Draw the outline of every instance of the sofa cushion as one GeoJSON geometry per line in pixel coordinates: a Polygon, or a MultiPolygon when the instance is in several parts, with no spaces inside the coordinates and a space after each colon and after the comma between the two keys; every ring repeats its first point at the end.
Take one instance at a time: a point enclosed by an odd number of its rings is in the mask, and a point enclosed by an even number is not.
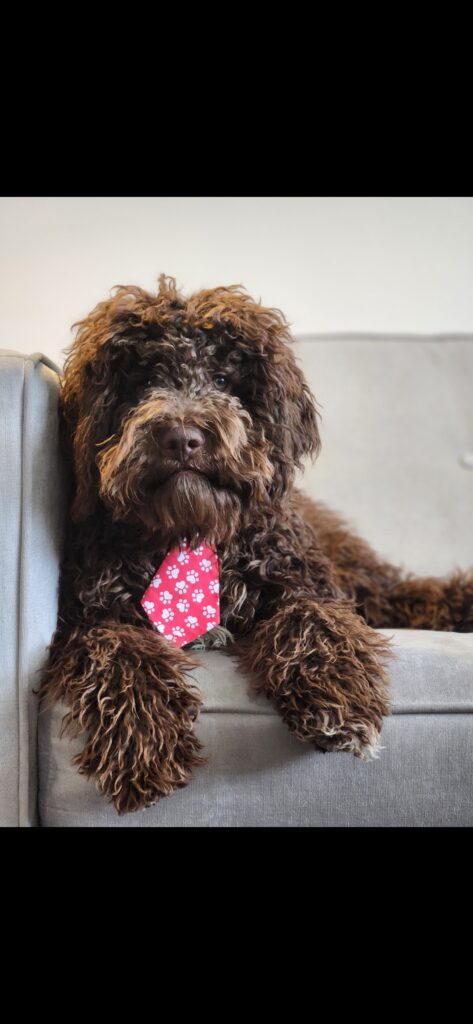
{"type": "Polygon", "coordinates": [[[410,570],[424,574],[445,574],[456,566],[466,568],[473,564],[473,336],[408,337],[410,336],[306,336],[296,344],[297,355],[321,408],[322,451],[315,465],[309,466],[300,483],[303,489],[345,515],[379,553],[410,570]]]}
{"type": "Polygon", "coordinates": [[[235,660],[217,651],[200,654],[201,666],[193,676],[206,701],[197,726],[209,763],[197,771],[191,784],[147,810],[120,817],[96,790],[94,782],[83,779],[71,764],[72,755],[81,748],[81,740],[58,740],[60,724],[65,708],[59,706],[39,716],[40,821],[44,826],[129,827],[210,826],[243,827],[254,826],[464,826],[473,824],[472,779],[473,757],[473,636],[406,630],[380,631],[393,637],[395,656],[391,668],[392,717],[385,720],[380,759],[366,764],[344,753],[327,755],[293,738],[267,698],[248,694],[248,684],[237,669],[235,660]]]}

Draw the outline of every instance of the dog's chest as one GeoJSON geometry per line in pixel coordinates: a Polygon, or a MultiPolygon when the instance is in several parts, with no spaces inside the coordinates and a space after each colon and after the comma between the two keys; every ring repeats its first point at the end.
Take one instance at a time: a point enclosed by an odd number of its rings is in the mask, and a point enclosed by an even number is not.
{"type": "Polygon", "coordinates": [[[252,626],[259,595],[259,589],[252,583],[242,568],[223,556],[220,560],[220,620],[222,625],[229,630],[235,637],[243,634],[252,626]]]}

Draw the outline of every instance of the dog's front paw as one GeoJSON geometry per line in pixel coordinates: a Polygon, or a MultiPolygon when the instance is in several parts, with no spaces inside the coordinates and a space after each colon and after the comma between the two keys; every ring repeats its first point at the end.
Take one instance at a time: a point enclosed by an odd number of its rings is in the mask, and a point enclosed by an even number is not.
{"type": "Polygon", "coordinates": [[[322,708],[312,703],[305,706],[302,711],[300,696],[296,705],[286,712],[284,718],[291,732],[300,740],[313,743],[315,747],[324,751],[347,752],[366,761],[378,758],[381,749],[380,736],[382,721],[380,714],[369,707],[356,709],[329,707],[322,708]]]}
{"type": "Polygon", "coordinates": [[[369,759],[377,756],[383,716],[390,714],[386,661],[391,652],[388,639],[375,631],[343,601],[302,598],[283,607],[271,618],[260,623],[240,650],[240,661],[253,675],[256,690],[264,692],[275,704],[290,731],[300,740],[311,743],[324,750],[348,751],[360,758],[369,759]]]}
{"type": "Polygon", "coordinates": [[[199,755],[201,744],[190,728],[194,715],[180,719],[176,715],[161,708],[157,718],[151,712],[152,723],[149,710],[142,709],[143,717],[134,714],[133,720],[111,729],[108,742],[102,733],[90,739],[83,750],[74,760],[81,774],[95,775],[98,788],[113,804],[120,815],[151,807],[158,801],[189,782],[194,768],[205,763],[205,759],[199,755]]]}
{"type": "Polygon", "coordinates": [[[366,716],[341,719],[338,715],[330,711],[320,711],[317,716],[318,724],[313,737],[314,745],[325,752],[329,751],[338,752],[347,752],[366,761],[377,759],[383,748],[380,743],[380,728],[379,719],[372,721],[368,712],[366,716]]]}
{"type": "Polygon", "coordinates": [[[67,642],[58,645],[46,675],[45,693],[61,697],[70,708],[63,720],[61,735],[86,735],[85,746],[73,760],[82,775],[94,776],[99,791],[111,800],[120,814],[148,807],[187,783],[192,778],[192,769],[206,762],[199,754],[202,745],[192,731],[201,703],[200,693],[186,681],[184,673],[196,664],[189,656],[163,639],[153,631],[138,629],[130,625],[112,623],[76,631],[67,642]]]}
{"type": "Polygon", "coordinates": [[[178,678],[162,681],[148,667],[133,665],[133,675],[122,662],[126,681],[113,696],[113,700],[98,701],[90,717],[96,729],[89,733],[85,748],[75,759],[79,772],[88,776],[95,775],[98,788],[105,796],[110,798],[120,815],[149,807],[190,781],[193,769],[206,761],[199,753],[202,745],[192,731],[200,706],[199,696],[178,678]]]}

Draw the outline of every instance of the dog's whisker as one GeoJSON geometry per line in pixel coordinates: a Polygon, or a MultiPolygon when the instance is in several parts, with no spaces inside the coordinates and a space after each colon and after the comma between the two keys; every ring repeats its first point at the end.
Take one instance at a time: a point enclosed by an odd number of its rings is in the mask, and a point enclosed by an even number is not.
{"type": "Polygon", "coordinates": [[[102,446],[110,441],[116,436],[115,432],[114,434],[109,435],[109,437],[102,441],[94,443],[97,448],[98,447],[102,446]]]}

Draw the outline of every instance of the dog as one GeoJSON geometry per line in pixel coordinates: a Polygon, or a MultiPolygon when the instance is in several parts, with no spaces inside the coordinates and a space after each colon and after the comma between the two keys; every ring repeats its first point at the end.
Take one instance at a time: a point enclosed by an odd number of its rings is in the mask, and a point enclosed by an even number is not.
{"type": "Polygon", "coordinates": [[[252,681],[253,690],[269,697],[293,735],[323,751],[345,751],[364,759],[377,756],[383,719],[390,711],[388,680],[389,641],[377,627],[473,631],[473,572],[458,572],[445,579],[411,577],[382,559],[332,511],[294,488],[295,470],[320,450],[318,409],[294,355],[289,325],[281,311],[254,302],[241,285],[202,290],[185,299],[173,278],[161,274],[156,295],[134,286],[119,286],[78,325],[60,383],[59,425],[62,450],[71,469],[65,541],[60,574],[58,620],[38,694],[43,708],[60,699],[66,706],[61,735],[84,735],[84,747],[74,759],[80,773],[95,778],[99,790],[121,814],[148,807],[190,781],[194,770],[206,762],[194,728],[202,697],[187,676],[197,663],[194,645],[178,647],[155,629],[140,600],[167,553],[184,542],[193,550],[204,541],[217,551],[221,578],[221,625],[204,636],[201,647],[231,641],[226,647],[252,681]]]}

